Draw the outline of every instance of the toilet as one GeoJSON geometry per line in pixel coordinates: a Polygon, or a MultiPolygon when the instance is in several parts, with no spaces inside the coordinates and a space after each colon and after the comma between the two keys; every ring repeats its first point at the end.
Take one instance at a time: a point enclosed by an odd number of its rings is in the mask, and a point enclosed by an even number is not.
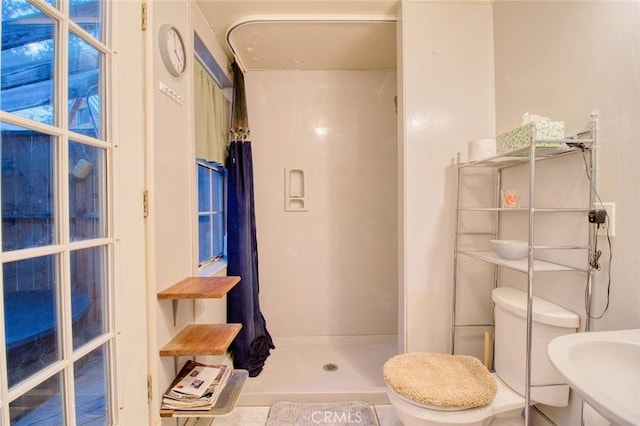
{"type": "MultiPolygon", "coordinates": [[[[519,416],[525,404],[527,301],[527,293],[508,287],[501,287],[493,290],[492,294],[495,322],[495,373],[490,374],[495,380],[497,387],[495,395],[488,404],[474,408],[445,408],[421,402],[401,384],[406,377],[418,391],[429,389],[429,383],[415,383],[415,377],[422,376],[410,367],[397,367],[407,365],[403,358],[417,356],[413,354],[400,354],[388,360],[384,367],[388,398],[397,416],[405,426],[413,426],[515,424],[509,421],[502,423],[500,418],[513,412],[519,416]]],[[[547,345],[553,339],[562,335],[575,333],[580,324],[578,315],[541,298],[534,297],[532,313],[531,370],[531,402],[560,407],[568,405],[569,387],[551,364],[547,357],[547,345]]],[[[450,356],[440,361],[441,354],[418,354],[428,359],[432,366],[432,356],[439,355],[435,369],[451,368],[448,364],[458,360],[460,356],[450,356]]],[[[447,393],[455,393],[456,383],[467,382],[459,377],[447,384],[447,393]]]]}

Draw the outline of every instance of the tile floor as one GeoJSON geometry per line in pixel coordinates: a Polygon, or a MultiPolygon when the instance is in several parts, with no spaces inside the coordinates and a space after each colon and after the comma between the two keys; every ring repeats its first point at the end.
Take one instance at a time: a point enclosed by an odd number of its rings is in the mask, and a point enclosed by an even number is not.
{"type": "MultiPolygon", "coordinates": [[[[213,423],[213,426],[264,426],[267,418],[270,407],[237,407],[230,415],[223,417],[217,417],[213,423]]],[[[395,415],[390,405],[374,405],[381,426],[402,426],[401,422],[395,415]]]]}

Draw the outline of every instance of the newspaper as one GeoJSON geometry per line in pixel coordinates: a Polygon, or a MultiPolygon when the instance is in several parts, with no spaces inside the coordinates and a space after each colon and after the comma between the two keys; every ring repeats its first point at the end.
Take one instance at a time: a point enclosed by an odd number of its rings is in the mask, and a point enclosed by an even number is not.
{"type": "Polygon", "coordinates": [[[162,409],[185,410],[206,410],[211,409],[214,405],[232,373],[231,368],[225,365],[208,365],[189,360],[183,367],[163,396],[162,409]]]}

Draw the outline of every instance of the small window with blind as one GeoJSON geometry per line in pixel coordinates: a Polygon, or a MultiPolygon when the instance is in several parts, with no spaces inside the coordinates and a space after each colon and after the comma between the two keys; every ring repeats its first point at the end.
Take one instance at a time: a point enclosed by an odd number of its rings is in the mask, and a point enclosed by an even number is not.
{"type": "Polygon", "coordinates": [[[194,83],[195,143],[197,175],[198,247],[198,265],[201,271],[211,271],[206,267],[226,257],[225,191],[226,171],[222,164],[225,160],[229,132],[230,94],[231,83],[197,34],[194,32],[194,83]]]}

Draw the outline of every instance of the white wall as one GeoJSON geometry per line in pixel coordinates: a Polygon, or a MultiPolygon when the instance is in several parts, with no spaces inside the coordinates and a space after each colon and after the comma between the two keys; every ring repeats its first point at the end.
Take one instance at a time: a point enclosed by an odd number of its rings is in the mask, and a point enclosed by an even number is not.
{"type": "MultiPolygon", "coordinates": [[[[640,265],[637,258],[640,248],[640,232],[636,222],[640,205],[640,169],[637,164],[640,153],[638,138],[640,133],[640,71],[638,59],[640,55],[640,2],[495,2],[494,9],[496,84],[496,119],[498,133],[520,124],[520,115],[527,111],[565,121],[568,132],[586,128],[591,112],[599,112],[600,128],[598,140],[598,189],[604,202],[616,202],[616,236],[613,240],[613,255],[610,306],[603,319],[593,321],[593,330],[636,328],[640,326],[640,265]]],[[[597,273],[595,279],[596,312],[600,314],[606,303],[608,252],[605,239],[600,238],[599,244],[602,251],[603,272],[597,273]]],[[[563,282],[558,282],[554,290],[546,289],[548,296],[558,298],[561,305],[574,304],[573,310],[584,315],[582,287],[573,288],[573,294],[567,292],[563,282]]],[[[579,406],[576,397],[571,406],[563,410],[547,410],[558,425],[579,425],[579,406]]],[[[557,177],[565,188],[575,184],[578,176],[566,175],[557,177]]]]}
{"type": "Polygon", "coordinates": [[[254,162],[256,219],[260,261],[261,307],[272,335],[279,336],[348,335],[361,334],[397,334],[397,298],[396,155],[395,72],[377,71],[252,71],[245,75],[254,162]],[[308,212],[285,212],[285,167],[304,169],[309,178],[306,190],[308,212]]]}
{"type": "Polygon", "coordinates": [[[400,174],[400,272],[402,303],[405,307],[404,351],[431,351],[446,352],[450,350],[451,300],[453,257],[455,178],[454,161],[457,152],[466,153],[468,140],[494,136],[494,95],[492,5],[488,3],[433,3],[418,1],[405,1],[402,5],[402,57],[403,80],[401,95],[404,131],[399,160],[404,166],[400,174]]]}
{"type": "Polygon", "coordinates": [[[188,76],[192,73],[192,61],[188,60],[186,73],[181,78],[173,77],[165,68],[160,57],[157,34],[161,25],[171,24],[181,32],[189,53],[192,42],[189,32],[188,2],[163,1],[150,4],[150,10],[147,49],[149,67],[147,86],[147,113],[149,118],[147,141],[147,184],[150,202],[150,213],[147,219],[149,272],[149,300],[151,315],[150,322],[155,325],[155,339],[150,346],[150,369],[157,374],[153,381],[154,391],[150,411],[154,424],[160,424],[159,413],[161,395],[175,375],[173,359],[168,357],[158,357],[158,350],[190,321],[191,307],[188,303],[180,303],[177,324],[173,325],[171,302],[157,300],[156,293],[182,279],[193,274],[191,196],[193,147],[190,142],[189,111],[191,107],[189,91],[191,87],[188,76]],[[181,105],[161,93],[158,89],[160,81],[188,101],[181,105]]]}
{"type": "MultiPolygon", "coordinates": [[[[640,72],[637,64],[640,51],[640,4],[636,2],[500,2],[495,4],[497,107],[497,127],[500,132],[518,124],[521,112],[530,111],[564,120],[569,130],[584,128],[591,112],[599,112],[600,126],[598,142],[598,190],[604,202],[616,202],[616,236],[613,240],[614,250],[610,307],[603,319],[594,322],[595,328],[603,330],[638,327],[640,323],[640,266],[637,261],[637,254],[640,249],[640,232],[636,224],[640,202],[640,194],[637,190],[640,180],[640,170],[635,161],[640,154],[638,139],[640,132],[640,72]]],[[[604,306],[604,277],[598,276],[598,306],[604,306]]]]}
{"type": "Polygon", "coordinates": [[[150,212],[147,221],[147,242],[149,322],[151,326],[149,341],[149,367],[153,377],[153,400],[150,406],[150,416],[153,424],[175,424],[175,420],[166,419],[161,421],[159,414],[161,395],[175,376],[173,357],[158,357],[158,350],[189,323],[196,322],[225,322],[223,301],[181,301],[178,305],[176,325],[173,321],[172,303],[168,301],[157,301],[157,293],[184,278],[197,274],[195,188],[195,149],[193,139],[193,62],[194,58],[193,41],[193,30],[197,31],[225,71],[229,65],[209,26],[202,17],[194,2],[181,0],[148,2],[149,12],[149,25],[146,35],[147,80],[146,85],[147,142],[146,157],[146,186],[149,192],[150,212]],[[175,77],[168,73],[161,60],[158,45],[158,29],[166,23],[177,28],[182,35],[187,53],[187,65],[185,73],[180,77],[175,77]],[[163,83],[183,98],[184,103],[177,103],[159,91],[159,83],[163,83]]]}

